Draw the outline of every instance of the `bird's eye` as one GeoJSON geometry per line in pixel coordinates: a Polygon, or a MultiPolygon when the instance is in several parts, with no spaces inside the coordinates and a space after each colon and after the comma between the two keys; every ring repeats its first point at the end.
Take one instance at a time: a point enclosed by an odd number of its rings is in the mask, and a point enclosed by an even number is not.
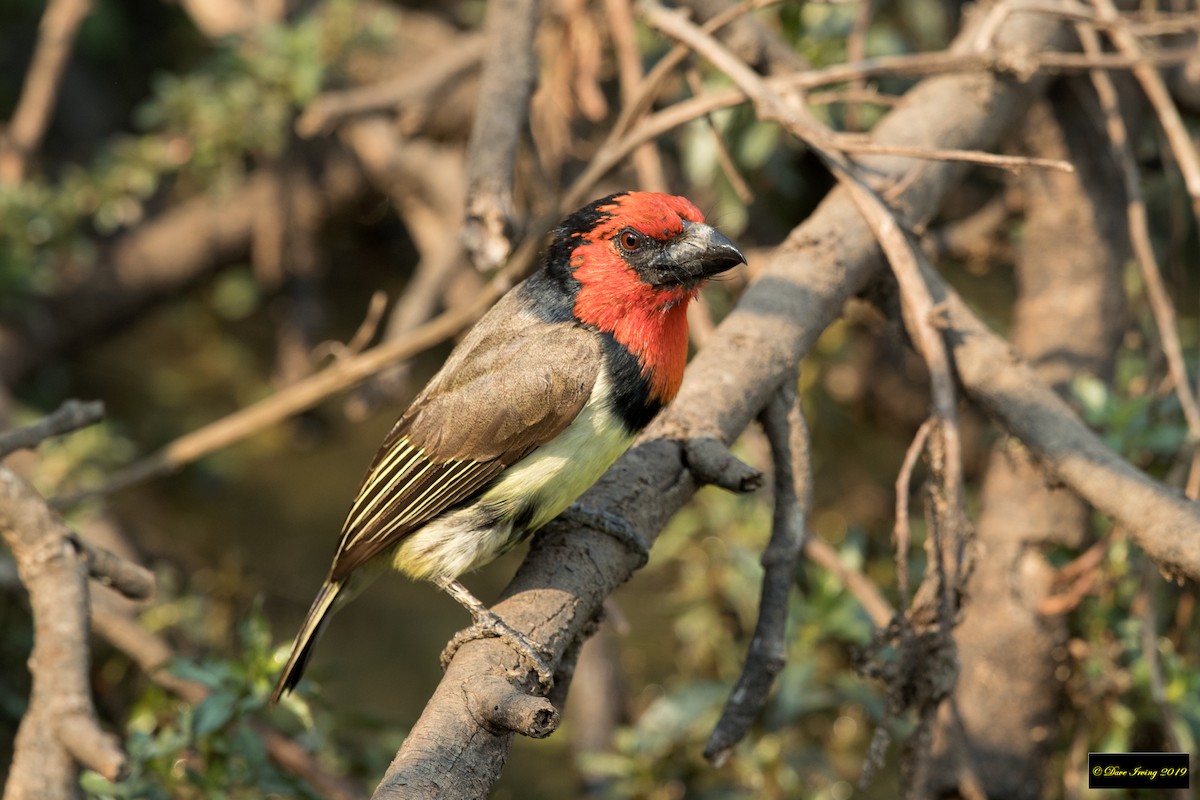
{"type": "Polygon", "coordinates": [[[643,235],[631,229],[626,229],[620,233],[619,240],[621,247],[627,251],[635,251],[641,247],[644,241],[643,235]]]}

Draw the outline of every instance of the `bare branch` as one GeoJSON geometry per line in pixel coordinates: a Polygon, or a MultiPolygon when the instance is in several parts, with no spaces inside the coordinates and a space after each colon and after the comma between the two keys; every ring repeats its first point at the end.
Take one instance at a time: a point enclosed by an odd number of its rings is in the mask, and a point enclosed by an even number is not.
{"type": "Polygon", "coordinates": [[[323,94],[307,106],[295,122],[295,129],[300,136],[311,138],[330,131],[348,117],[372,112],[395,110],[412,103],[423,101],[444,91],[447,86],[479,66],[487,49],[487,38],[482,34],[475,33],[465,35],[445,47],[437,60],[427,63],[422,70],[414,74],[407,71],[381,83],[323,94]]]}
{"type": "Polygon", "coordinates": [[[153,594],[155,587],[154,574],[143,567],[113,553],[80,537],[72,536],[71,541],[79,549],[90,576],[102,585],[111,587],[128,599],[137,600],[147,599],[153,594]]]}
{"type": "Polygon", "coordinates": [[[896,480],[896,508],[893,534],[895,551],[896,578],[901,612],[907,611],[909,599],[908,551],[910,547],[911,535],[909,517],[909,499],[912,473],[918,460],[926,445],[936,423],[935,418],[928,418],[919,428],[907,450],[896,480]]]}
{"type": "Polygon", "coordinates": [[[75,399],[71,399],[64,402],[56,411],[33,424],[29,426],[0,434],[0,460],[17,450],[34,448],[46,439],[63,435],[99,422],[104,417],[104,405],[102,401],[85,402],[75,399]]]}
{"type": "Polygon", "coordinates": [[[521,136],[528,124],[529,102],[537,74],[536,50],[530,45],[535,39],[539,15],[539,0],[489,0],[486,24],[489,50],[485,58],[480,99],[468,147],[467,170],[467,210],[463,240],[473,263],[481,272],[489,272],[503,262],[512,250],[514,233],[519,229],[513,197],[516,158],[521,136]]]}
{"type": "Polygon", "coordinates": [[[762,415],[763,428],[771,444],[774,469],[774,509],[771,537],[761,559],[764,569],[758,619],[742,672],[705,747],[704,757],[713,765],[722,765],[763,709],[776,677],[786,664],[786,630],[790,596],[804,546],[806,522],[812,503],[812,472],[809,433],[796,392],[795,377],[784,382],[762,415]]]}
{"type": "Polygon", "coordinates": [[[23,181],[29,160],[37,150],[54,110],[62,77],[67,65],[76,34],[92,7],[92,0],[50,0],[39,26],[38,40],[17,106],[6,130],[0,136],[0,185],[13,185],[23,181]]]}
{"type": "Polygon", "coordinates": [[[85,567],[73,543],[73,535],[59,517],[52,513],[34,489],[9,469],[0,466],[0,530],[17,563],[21,580],[29,592],[34,624],[34,649],[29,661],[33,682],[29,705],[18,729],[13,759],[4,794],[5,800],[65,800],[76,797],[80,765],[86,766],[116,781],[124,771],[125,757],[116,738],[99,730],[89,688],[88,589],[85,567]]]}
{"type": "Polygon", "coordinates": [[[1049,387],[1037,379],[1031,368],[1016,356],[1007,343],[994,334],[938,276],[928,271],[923,277],[946,309],[946,331],[952,346],[959,379],[967,393],[1031,450],[1043,465],[1090,504],[1129,532],[1134,541],[1169,574],[1200,579],[1200,539],[1194,533],[1200,529],[1200,508],[1138,470],[1108,448],[1049,387]]]}
{"type": "MultiPolygon", "coordinates": [[[[1116,89],[1109,74],[1093,70],[1091,79],[1098,95],[1115,161],[1120,171],[1125,190],[1127,222],[1130,240],[1140,268],[1149,302],[1173,384],[1173,389],[1182,409],[1193,448],[1200,448],[1200,409],[1188,375],[1178,330],[1175,308],[1164,283],[1150,236],[1147,211],[1141,187],[1140,169],[1119,106],[1116,89]]],[[[1093,53],[1101,51],[1099,37],[1092,28],[1077,25],[1077,32],[1086,52],[1093,53]]],[[[1188,481],[1189,495],[1193,500],[1200,494],[1200,470],[1193,469],[1188,481]]]]}

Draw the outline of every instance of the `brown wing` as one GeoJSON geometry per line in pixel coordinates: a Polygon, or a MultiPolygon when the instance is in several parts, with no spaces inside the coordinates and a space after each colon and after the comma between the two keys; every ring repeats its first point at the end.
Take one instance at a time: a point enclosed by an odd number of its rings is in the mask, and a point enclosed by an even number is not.
{"type": "Polygon", "coordinates": [[[506,468],[556,436],[574,420],[590,396],[600,363],[599,343],[591,333],[570,323],[546,323],[525,309],[515,291],[510,293],[465,337],[444,366],[389,433],[371,465],[346,520],[331,571],[331,579],[340,580],[447,509],[470,499],[506,468]]]}

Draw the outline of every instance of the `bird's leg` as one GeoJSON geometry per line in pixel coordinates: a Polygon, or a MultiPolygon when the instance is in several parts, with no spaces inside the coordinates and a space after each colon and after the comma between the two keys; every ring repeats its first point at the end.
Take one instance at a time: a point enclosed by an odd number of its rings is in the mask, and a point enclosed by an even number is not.
{"type": "Polygon", "coordinates": [[[526,636],[509,625],[493,612],[488,609],[457,580],[442,578],[434,582],[470,612],[474,621],[472,626],[457,633],[442,652],[440,659],[441,667],[446,668],[456,652],[466,642],[483,638],[500,638],[529,663],[537,674],[540,684],[548,691],[553,685],[553,673],[545,661],[544,652],[526,636]]]}
{"type": "Polygon", "coordinates": [[[573,503],[560,517],[565,521],[609,535],[640,558],[639,569],[646,564],[649,558],[650,545],[628,520],[618,514],[573,503]]]}

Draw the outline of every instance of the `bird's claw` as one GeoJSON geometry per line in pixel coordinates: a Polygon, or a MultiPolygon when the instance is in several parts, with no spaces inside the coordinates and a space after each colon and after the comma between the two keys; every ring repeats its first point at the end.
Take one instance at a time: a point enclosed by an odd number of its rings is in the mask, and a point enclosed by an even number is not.
{"type": "Polygon", "coordinates": [[[489,612],[478,617],[473,625],[456,633],[441,654],[440,661],[442,668],[446,669],[457,651],[467,642],[485,638],[498,638],[502,640],[528,664],[538,676],[539,683],[546,692],[554,686],[554,675],[545,658],[550,653],[532,641],[525,635],[510,626],[494,613],[489,612]]]}

